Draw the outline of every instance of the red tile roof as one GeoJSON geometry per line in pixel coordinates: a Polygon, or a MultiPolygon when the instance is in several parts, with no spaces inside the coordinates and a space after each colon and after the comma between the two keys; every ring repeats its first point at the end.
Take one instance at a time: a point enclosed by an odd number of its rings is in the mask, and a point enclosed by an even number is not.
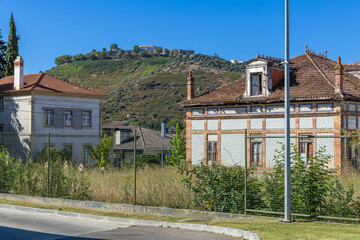
{"type": "MultiPolygon", "coordinates": [[[[336,62],[327,58],[308,53],[290,59],[291,68],[290,101],[297,101],[332,100],[355,100],[360,101],[360,79],[350,74],[345,71],[343,77],[343,93],[335,93],[335,89],[334,85],[335,79],[335,69],[336,62]]],[[[273,92],[267,97],[243,97],[245,90],[245,74],[242,78],[230,84],[181,103],[183,107],[190,106],[223,105],[230,104],[253,103],[261,103],[282,102],[284,99],[284,76],[274,88],[273,86],[273,92]]],[[[279,74],[277,73],[277,79],[279,74]]]]}
{"type": "Polygon", "coordinates": [[[15,90],[13,87],[14,83],[14,76],[10,76],[0,79],[0,94],[5,93],[30,92],[40,92],[57,93],[61,93],[83,95],[100,96],[104,96],[107,94],[100,92],[96,91],[85,88],[46,74],[42,73],[35,74],[30,74],[24,75],[24,87],[19,90],[15,90]]]}

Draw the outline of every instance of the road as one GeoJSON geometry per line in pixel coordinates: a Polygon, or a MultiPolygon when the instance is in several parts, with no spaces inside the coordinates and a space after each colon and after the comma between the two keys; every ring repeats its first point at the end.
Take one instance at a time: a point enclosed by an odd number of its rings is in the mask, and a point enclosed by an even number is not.
{"type": "Polygon", "coordinates": [[[167,239],[176,240],[233,240],[237,238],[227,236],[203,232],[167,228],[163,228],[136,226],[131,226],[82,220],[80,219],[75,219],[31,213],[28,213],[5,209],[0,209],[0,239],[3,240],[75,240],[169,240],[167,239]]]}

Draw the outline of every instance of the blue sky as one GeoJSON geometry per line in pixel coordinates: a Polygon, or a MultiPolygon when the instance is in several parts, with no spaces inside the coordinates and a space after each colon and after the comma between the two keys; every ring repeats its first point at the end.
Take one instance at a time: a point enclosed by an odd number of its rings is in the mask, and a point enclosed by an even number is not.
{"type": "MultiPolygon", "coordinates": [[[[13,12],[20,40],[20,53],[25,61],[25,73],[34,73],[46,70],[54,66],[54,58],[64,54],[86,53],[94,49],[101,50],[104,46],[108,49],[111,43],[117,43],[122,49],[132,49],[133,45],[138,44],[154,45],[170,48],[192,49],[196,52],[213,55],[215,53],[226,59],[238,59],[245,60],[255,57],[257,51],[261,54],[279,57],[284,57],[284,0],[263,0],[253,1],[235,0],[221,1],[209,0],[205,1],[171,0],[164,1],[156,0],[149,1],[141,0],[56,0],[32,0],[0,0],[0,27],[5,40],[7,40],[10,14],[13,12]]],[[[325,1],[319,0],[290,0],[290,38],[291,58],[303,53],[305,44],[309,45],[310,49],[320,52],[327,50],[329,58],[335,59],[339,55],[343,58],[343,62],[351,63],[355,60],[360,60],[360,37],[359,24],[360,0],[329,0],[325,1]]]]}

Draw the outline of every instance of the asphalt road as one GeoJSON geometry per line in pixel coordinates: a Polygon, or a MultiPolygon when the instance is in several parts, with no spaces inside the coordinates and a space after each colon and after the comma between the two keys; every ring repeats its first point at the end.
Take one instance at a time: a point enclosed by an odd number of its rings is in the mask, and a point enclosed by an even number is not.
{"type": "Polygon", "coordinates": [[[168,228],[163,228],[136,226],[131,226],[74,219],[30,213],[26,213],[13,210],[0,209],[0,240],[55,240],[53,239],[62,240],[169,240],[167,239],[176,240],[233,240],[237,238],[222,235],[203,232],[168,228]]]}

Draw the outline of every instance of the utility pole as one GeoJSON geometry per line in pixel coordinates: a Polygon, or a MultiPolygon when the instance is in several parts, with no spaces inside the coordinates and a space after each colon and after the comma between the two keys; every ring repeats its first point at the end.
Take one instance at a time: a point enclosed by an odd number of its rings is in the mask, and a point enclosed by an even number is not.
{"type": "Polygon", "coordinates": [[[291,221],[291,192],[290,169],[290,89],[289,91],[290,85],[289,62],[289,0],[285,0],[285,62],[284,60],[285,66],[285,124],[285,165],[284,169],[285,173],[285,177],[284,210],[284,221],[289,222],[291,221]]]}

